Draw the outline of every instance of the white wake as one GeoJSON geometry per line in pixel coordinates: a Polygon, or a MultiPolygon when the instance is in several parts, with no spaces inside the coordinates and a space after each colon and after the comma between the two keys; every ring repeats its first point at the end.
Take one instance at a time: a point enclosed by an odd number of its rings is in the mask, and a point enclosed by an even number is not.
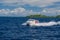
{"type": "Polygon", "coordinates": [[[45,22],[37,24],[37,26],[51,26],[56,25],[60,25],[60,21],[56,22],[52,21],[50,22],[45,22]]]}

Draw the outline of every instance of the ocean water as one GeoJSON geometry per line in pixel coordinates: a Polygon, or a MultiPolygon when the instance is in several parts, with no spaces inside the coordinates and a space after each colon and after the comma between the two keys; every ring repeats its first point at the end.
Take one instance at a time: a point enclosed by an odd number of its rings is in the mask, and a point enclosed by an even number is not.
{"type": "MultiPolygon", "coordinates": [[[[25,22],[29,19],[31,18],[21,17],[0,17],[0,40],[60,40],[60,25],[48,26],[42,26],[36,27],[38,26],[33,27],[21,25],[21,24],[25,22]]],[[[54,21],[58,22],[56,21],[60,21],[60,18],[34,18],[32,19],[36,19],[40,21],[41,22],[45,22],[54,21]]]]}

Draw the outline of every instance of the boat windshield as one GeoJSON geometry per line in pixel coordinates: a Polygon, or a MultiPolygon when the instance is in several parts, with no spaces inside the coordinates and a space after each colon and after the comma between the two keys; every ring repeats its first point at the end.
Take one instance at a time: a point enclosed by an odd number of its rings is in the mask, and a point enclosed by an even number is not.
{"type": "Polygon", "coordinates": [[[27,21],[34,21],[34,19],[30,19],[27,21]]]}

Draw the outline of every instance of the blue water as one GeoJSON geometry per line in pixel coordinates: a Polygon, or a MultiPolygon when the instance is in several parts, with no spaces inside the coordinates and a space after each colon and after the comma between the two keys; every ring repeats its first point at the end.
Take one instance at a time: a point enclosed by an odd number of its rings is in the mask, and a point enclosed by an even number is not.
{"type": "MultiPolygon", "coordinates": [[[[43,26],[38,27],[36,26],[34,27],[26,26],[20,25],[25,22],[30,18],[18,17],[0,17],[0,40],[60,40],[60,25],[52,26],[47,26],[41,27],[43,26]]],[[[34,18],[32,19],[36,19],[40,21],[40,22],[44,22],[55,21],[60,21],[60,18],[34,18]]]]}

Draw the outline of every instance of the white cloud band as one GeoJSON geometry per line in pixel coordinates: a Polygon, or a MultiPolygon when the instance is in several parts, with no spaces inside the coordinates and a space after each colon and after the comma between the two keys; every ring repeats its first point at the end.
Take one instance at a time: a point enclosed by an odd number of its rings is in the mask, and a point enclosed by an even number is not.
{"type": "Polygon", "coordinates": [[[60,0],[5,0],[1,1],[3,4],[8,5],[13,5],[11,6],[16,5],[23,5],[28,4],[32,6],[38,6],[42,7],[53,4],[55,2],[59,2],[60,0]]]}
{"type": "Polygon", "coordinates": [[[27,10],[24,8],[18,7],[20,8],[12,9],[14,10],[6,9],[1,9],[0,11],[0,15],[3,16],[25,16],[37,14],[49,15],[53,15],[52,16],[57,14],[54,13],[58,12],[59,15],[60,11],[60,10],[52,9],[54,8],[50,9],[45,9],[40,12],[36,12],[32,10],[27,10]]]}

